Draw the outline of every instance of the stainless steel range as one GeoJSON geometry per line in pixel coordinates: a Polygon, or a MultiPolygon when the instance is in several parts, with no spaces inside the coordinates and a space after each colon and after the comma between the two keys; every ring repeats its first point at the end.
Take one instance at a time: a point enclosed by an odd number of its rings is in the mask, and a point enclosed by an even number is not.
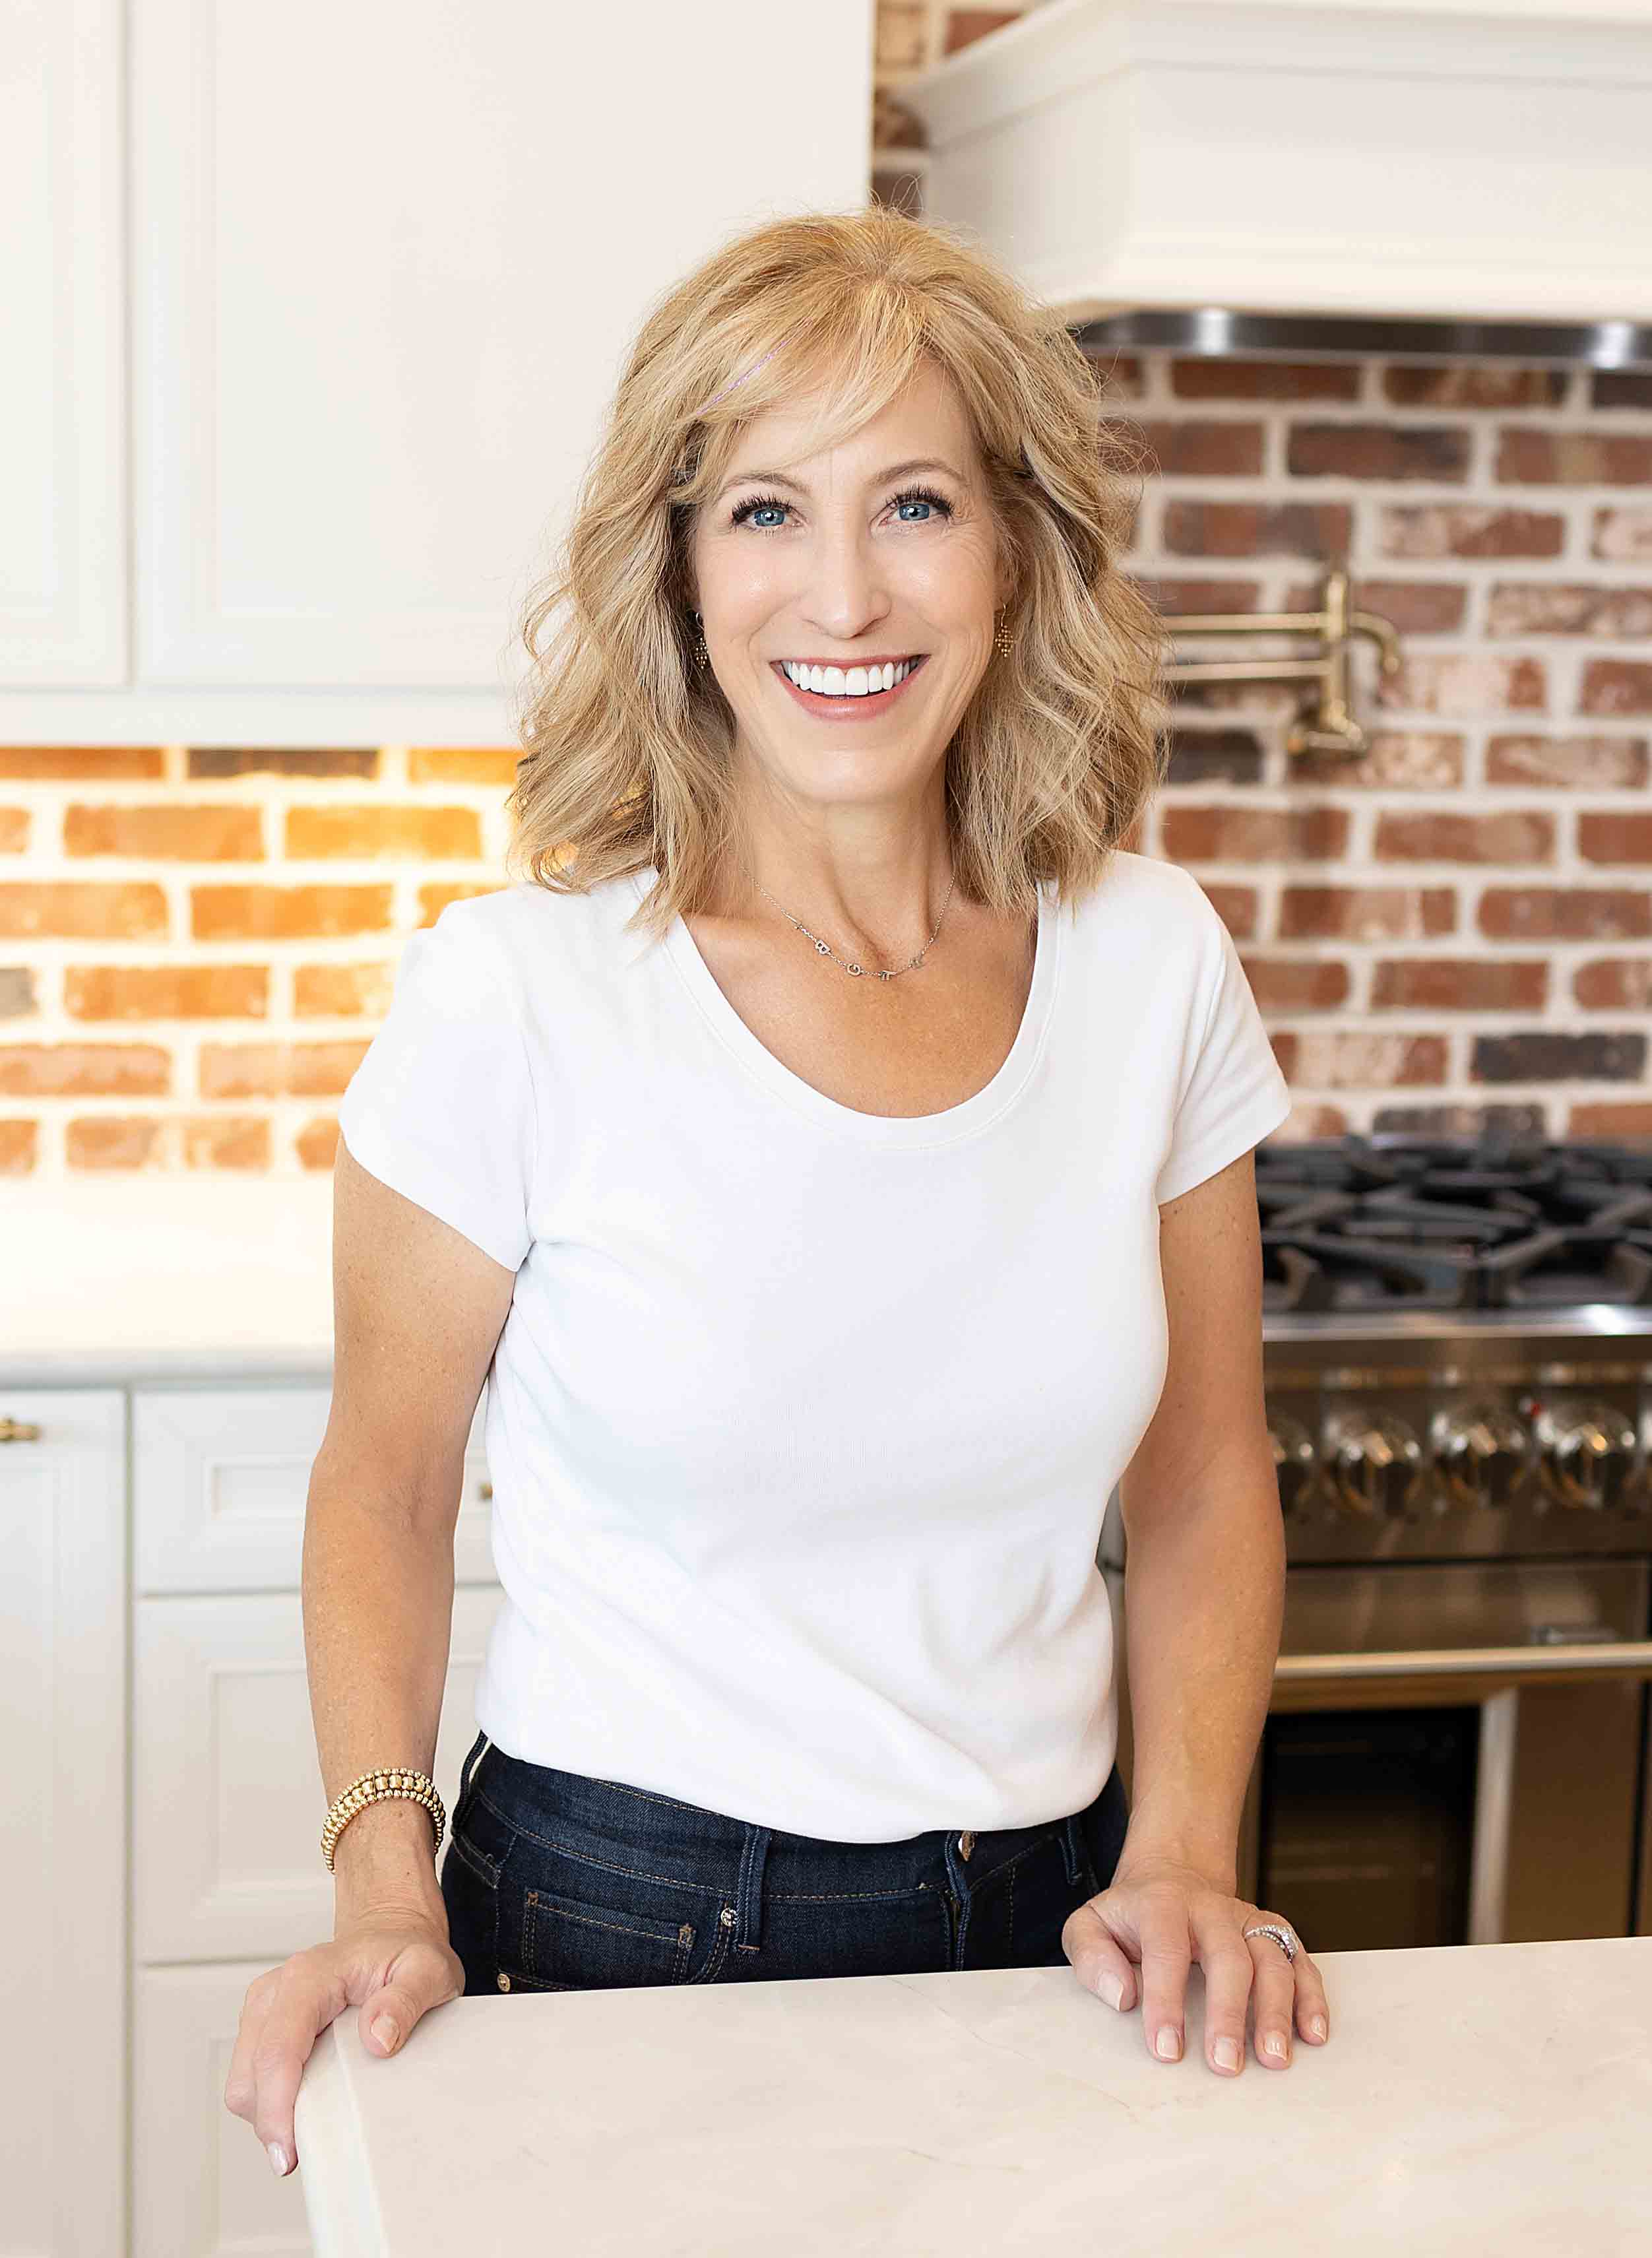
{"type": "MultiPolygon", "coordinates": [[[[1489,1133],[1478,1142],[1376,1136],[1258,1147],[1255,1168],[1264,1257],[1264,1378],[1287,1543],[1287,1608],[1274,1690],[1241,1822],[1239,1892],[1289,1916],[1317,1950],[1652,1934],[1652,1777],[1648,1681],[1652,1679],[1652,1148],[1489,1133]]],[[[1114,1494],[1099,1553],[1125,1637],[1124,1538],[1114,1494]]],[[[1128,1691],[1121,1671],[1121,1758],[1129,1779],[1128,1691]]]]}

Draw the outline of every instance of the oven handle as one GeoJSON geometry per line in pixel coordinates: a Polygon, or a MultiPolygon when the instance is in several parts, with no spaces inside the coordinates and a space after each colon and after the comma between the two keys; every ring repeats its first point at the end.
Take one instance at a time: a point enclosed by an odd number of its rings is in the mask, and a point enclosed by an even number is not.
{"type": "Polygon", "coordinates": [[[1305,1681],[1380,1680],[1408,1677],[1493,1677],[1506,1679],[1540,1679],[1553,1675],[1599,1677],[1610,1679],[1652,1679],[1652,1640],[1346,1653],[1295,1653],[1277,1658],[1274,1683],[1294,1686],[1305,1681]]]}

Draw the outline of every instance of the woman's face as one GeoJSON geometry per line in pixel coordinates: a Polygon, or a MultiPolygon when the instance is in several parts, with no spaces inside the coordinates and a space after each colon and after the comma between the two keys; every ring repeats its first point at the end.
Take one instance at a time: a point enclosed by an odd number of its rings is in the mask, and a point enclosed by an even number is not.
{"type": "Polygon", "coordinates": [[[700,509],[691,544],[691,565],[711,667],[736,717],[736,750],[756,761],[787,797],[825,804],[914,803],[924,795],[991,657],[995,612],[1010,593],[997,552],[979,457],[961,402],[939,371],[926,370],[881,414],[837,448],[801,459],[792,451],[805,419],[794,411],[766,411],[744,431],[722,486],[700,509]],[[804,687],[787,678],[786,663],[840,670],[804,687]],[[881,687],[908,662],[918,662],[903,681],[881,687]]]}

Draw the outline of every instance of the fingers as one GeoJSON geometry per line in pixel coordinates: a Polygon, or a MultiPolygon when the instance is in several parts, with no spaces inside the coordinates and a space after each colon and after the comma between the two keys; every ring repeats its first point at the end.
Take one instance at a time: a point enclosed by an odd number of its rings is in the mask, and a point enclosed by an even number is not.
{"type": "Polygon", "coordinates": [[[1185,2044],[1185,1998],[1193,1949],[1189,1910],[1185,1894],[1173,1884],[1148,1885],[1140,1891],[1138,1925],[1140,1938],[1143,2031],[1150,2050],[1159,2061],[1180,2061],[1185,2044]]]}
{"type": "Polygon", "coordinates": [[[1092,1901],[1088,1901],[1070,1914],[1062,1932],[1061,1945],[1078,1978],[1087,1988],[1121,2013],[1134,2008],[1137,1993],[1134,1966],[1098,1914],[1092,1901]]]}
{"type": "MultiPolygon", "coordinates": [[[[1248,2005],[1258,1974],[1252,1946],[1243,1938],[1233,1900],[1212,1896],[1196,1901],[1191,1911],[1206,1987],[1203,2041],[1206,2058],[1212,2070],[1224,2076],[1238,2076],[1244,2063],[1248,2005]]],[[[1277,1948],[1260,1939],[1281,1963],[1286,1965],[1277,1948]]]]}
{"type": "MultiPolygon", "coordinates": [[[[1295,1970],[1306,1965],[1306,1956],[1299,1949],[1295,1963],[1289,1962],[1273,1939],[1260,1934],[1248,1940],[1245,1947],[1253,1963],[1254,2042],[1257,2059],[1266,2067],[1282,2070],[1290,2064],[1293,2016],[1298,1979],[1295,1970]]],[[[1244,1928],[1273,1917],[1258,1914],[1244,1921],[1244,1928]]]]}
{"type": "Polygon", "coordinates": [[[1217,1892],[1190,1891],[1174,1880],[1159,1878],[1103,1892],[1070,1914],[1060,1942],[1080,1982],[1116,2008],[1129,2010],[1139,1988],[1145,2041],[1156,2059],[1174,2062],[1185,2049],[1185,2000],[1190,1967],[1195,1956],[1205,1975],[1204,2050],[1209,2067],[1219,2075],[1237,2076],[1244,2070],[1248,2021],[1252,2025],[1257,2058],[1266,2068],[1285,2069],[1292,2063],[1294,2027],[1312,2044],[1323,2044],[1329,2036],[1329,2008],[1321,1972],[1300,1945],[1294,1961],[1288,1960],[1270,1936],[1244,1937],[1244,1929],[1280,1918],[1217,1892]]]}
{"type": "Polygon", "coordinates": [[[1325,2043],[1329,2035],[1329,2005],[1321,1972],[1307,1953],[1300,1949],[1292,1970],[1295,1980],[1295,2009],[1297,2027],[1304,2039],[1316,2045],[1325,2043]]]}
{"type": "Polygon", "coordinates": [[[257,2084],[252,2072],[252,2055],[260,2035],[268,2006],[280,1970],[272,1970],[252,1980],[247,1989],[224,2092],[225,2104],[230,2112],[252,2122],[256,2106],[257,2084]]]}
{"type": "Polygon", "coordinates": [[[279,2177],[293,2170],[297,2160],[294,2128],[294,2103],[305,2064],[318,2036],[345,2005],[342,1986],[322,1971],[312,1955],[300,1952],[251,1985],[224,2095],[227,2106],[251,2122],[279,2177]]]}
{"type": "Polygon", "coordinates": [[[428,2004],[408,1983],[389,1980],[364,2001],[358,2024],[363,2043],[368,2053],[387,2055],[395,2052],[428,2004]]]}
{"type": "Polygon", "coordinates": [[[248,1989],[224,2094],[226,2107],[252,2123],[278,2176],[286,2176],[297,2163],[294,2127],[295,2100],[306,2063],[318,2037],[352,2001],[360,2008],[358,2032],[365,2051],[381,2056],[398,2051],[423,2013],[463,1993],[464,1965],[432,1921],[422,1919],[389,1928],[372,1928],[298,1954],[255,1979],[248,1989]]]}

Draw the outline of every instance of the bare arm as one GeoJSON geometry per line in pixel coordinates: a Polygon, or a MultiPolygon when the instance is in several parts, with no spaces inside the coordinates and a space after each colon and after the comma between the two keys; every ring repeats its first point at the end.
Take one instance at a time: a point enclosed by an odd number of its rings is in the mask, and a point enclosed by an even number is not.
{"type": "Polygon", "coordinates": [[[1189,1967],[1197,1956],[1205,1978],[1204,2049],[1210,2068],[1230,2076],[1242,2069],[1250,2020],[1258,2059],[1280,2070],[1291,2063],[1293,2029],[1317,2045],[1329,2037],[1323,1976],[1301,1945],[1290,1960],[1248,1926],[1281,1917],[1236,1898],[1237,1837],[1245,1790],[1267,1712],[1283,1614],[1286,1563],[1282,1521],[1262,1386],[1261,1252],[1252,1155],[1248,1154],[1160,1210],[1160,1252],[1171,1344],[1162,1398],[1119,1487],[1127,1543],[1125,1605],[1135,1760],[1126,1838],[1108,1889],[1069,1916],[1062,1944],[1080,1979],[1124,2013],[1139,1999],[1144,2040],[1157,2060],[1181,2058],[1189,1967]]]}
{"type": "MultiPolygon", "coordinates": [[[[335,1369],[330,1422],[310,1476],[303,1544],[302,1604],[310,1698],[325,1796],[329,1803],[361,1773],[387,1765],[432,1771],[451,1634],[454,1530],[462,1495],[464,1452],[480,1391],[514,1293],[514,1275],[449,1225],[382,1183],[354,1160],[341,1137],[336,1158],[334,1243],[335,1369]]],[[[335,1922],[341,1927],[366,1910],[408,1906],[445,1918],[435,1866],[430,1815],[407,1800],[388,1797],[360,1812],[341,1834],[335,1851],[335,1922]]]]}
{"type": "Polygon", "coordinates": [[[1251,1154],[1160,1209],[1160,1251],[1170,1338],[1169,1364],[1161,1401],[1119,1488],[1126,1537],[1125,1605],[1133,1749],[1132,1813],[1121,1865],[1149,1855],[1186,1861],[1233,1891],[1244,1797],[1269,1705],[1283,1610],[1287,1555],[1262,1386],[1261,1257],[1251,1154]]]}
{"type": "MultiPolygon", "coordinates": [[[[453,1536],[462,1491],[464,1451],[484,1379],[512,1299],[515,1276],[448,1224],[388,1187],[356,1162],[341,1137],[336,1155],[334,1221],[335,1367],[330,1422],[310,1475],[302,1552],[303,1619],[311,1701],[325,1796],[329,1803],[360,1774],[385,1765],[432,1770],[450,1637],[453,1536]]],[[[429,1814],[404,1798],[385,1798],[354,1815],[336,1844],[334,1939],[295,1953],[249,1984],[225,2087],[225,2107],[253,2126],[278,2175],[295,2167],[294,2099],[316,2037],[351,2006],[358,2011],[360,2041],[371,2054],[394,2054],[422,2014],[463,1993],[466,1972],[450,1944],[429,1814]]]]}

